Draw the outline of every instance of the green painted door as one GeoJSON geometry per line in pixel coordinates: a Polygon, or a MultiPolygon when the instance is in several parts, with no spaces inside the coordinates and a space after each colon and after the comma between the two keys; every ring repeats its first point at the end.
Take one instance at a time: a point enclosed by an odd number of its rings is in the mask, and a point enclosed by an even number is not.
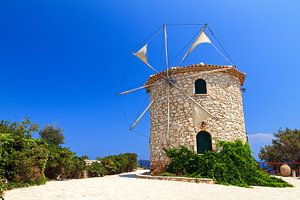
{"type": "Polygon", "coordinates": [[[206,151],[211,151],[212,149],[212,145],[211,138],[210,134],[204,131],[202,131],[197,134],[197,153],[200,154],[204,153],[206,151]]]}

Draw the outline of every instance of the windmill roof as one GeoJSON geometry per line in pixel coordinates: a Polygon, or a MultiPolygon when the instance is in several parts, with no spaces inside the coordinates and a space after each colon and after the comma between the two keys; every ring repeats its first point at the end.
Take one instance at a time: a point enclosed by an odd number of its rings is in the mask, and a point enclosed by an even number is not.
{"type": "MultiPolygon", "coordinates": [[[[224,71],[217,71],[214,73],[223,73],[232,75],[238,78],[242,86],[244,83],[244,82],[246,74],[238,70],[237,69],[236,67],[229,65],[214,65],[206,64],[200,63],[202,64],[194,64],[189,66],[181,67],[171,67],[169,70],[169,75],[182,74],[190,72],[196,72],[194,73],[201,72],[214,70],[221,69],[219,70],[230,67],[228,70],[224,71]]],[[[158,80],[162,78],[162,74],[164,76],[166,76],[166,70],[163,71],[156,74],[151,75],[145,84],[146,86],[154,83],[158,80]]],[[[150,89],[146,87],[148,91],[150,89]]]]}

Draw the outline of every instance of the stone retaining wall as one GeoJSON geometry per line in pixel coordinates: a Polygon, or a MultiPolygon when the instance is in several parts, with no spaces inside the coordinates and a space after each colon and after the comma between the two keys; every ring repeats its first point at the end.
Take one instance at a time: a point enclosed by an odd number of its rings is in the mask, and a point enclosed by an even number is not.
{"type": "Polygon", "coordinates": [[[213,179],[205,178],[196,178],[180,177],[163,176],[152,176],[144,174],[137,174],[138,179],[139,178],[148,179],[158,180],[175,181],[187,182],[198,183],[203,183],[212,184],[214,183],[213,179]]]}

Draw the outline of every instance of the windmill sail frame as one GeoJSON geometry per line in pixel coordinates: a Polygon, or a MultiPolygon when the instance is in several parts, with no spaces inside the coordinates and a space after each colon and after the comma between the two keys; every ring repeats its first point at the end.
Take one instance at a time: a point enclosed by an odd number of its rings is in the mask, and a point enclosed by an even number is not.
{"type": "MultiPolygon", "coordinates": [[[[176,80],[174,80],[174,77],[170,76],[169,71],[170,70],[169,65],[168,48],[167,31],[167,27],[165,23],[159,30],[163,30],[164,39],[165,57],[165,62],[166,66],[165,75],[159,71],[149,63],[147,56],[148,44],[149,42],[144,45],[137,51],[132,53],[139,59],[165,81],[167,91],[167,132],[169,135],[170,127],[170,92],[174,89],[178,90],[181,94],[188,98],[192,103],[193,101],[194,112],[198,117],[196,118],[203,121],[209,117],[216,118],[191,96],[184,91],[176,84],[176,80]]],[[[223,54],[211,41],[209,37],[204,33],[207,27],[214,37],[216,37],[206,23],[204,24],[199,33],[196,39],[188,50],[183,57],[180,63],[181,64],[186,58],[199,44],[206,43],[210,44],[223,56],[225,60],[232,62],[229,56],[226,57],[227,53],[223,54]]],[[[150,110],[153,105],[157,99],[153,99],[150,103],[146,108],[130,127],[129,130],[133,130],[144,116],[148,110],[150,110]]],[[[235,67],[226,67],[226,68],[207,71],[200,72],[196,74],[185,76],[186,77],[197,76],[203,74],[207,74],[215,72],[220,72],[228,70],[235,67]]],[[[123,95],[127,94],[155,85],[155,83],[148,85],[144,84],[143,86],[118,93],[118,95],[123,95]]]]}

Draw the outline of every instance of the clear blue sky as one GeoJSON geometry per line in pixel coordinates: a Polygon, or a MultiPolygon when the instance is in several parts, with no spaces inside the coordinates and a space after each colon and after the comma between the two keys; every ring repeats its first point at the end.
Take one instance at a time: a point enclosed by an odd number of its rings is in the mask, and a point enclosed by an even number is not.
{"type": "MultiPolygon", "coordinates": [[[[25,115],[41,125],[54,124],[63,128],[66,138],[66,145],[80,155],[87,154],[93,157],[124,152],[137,152],[141,158],[148,158],[148,139],[128,131],[128,125],[122,112],[116,92],[120,86],[125,63],[129,63],[129,72],[125,77],[121,88],[136,86],[143,82],[152,73],[143,64],[131,56],[127,62],[129,52],[136,48],[147,36],[164,23],[209,23],[240,70],[247,73],[245,85],[247,91],[244,95],[244,107],[247,131],[251,139],[251,144],[256,152],[259,146],[269,142],[271,133],[282,127],[299,128],[300,98],[300,38],[300,2],[296,0],[281,1],[261,0],[242,1],[238,0],[221,1],[217,0],[201,1],[194,0],[178,1],[168,0],[164,1],[120,0],[49,0],[45,1],[35,0],[0,1],[0,67],[1,71],[0,118],[20,121],[25,115]]],[[[170,57],[174,56],[179,49],[193,36],[199,27],[169,28],[170,57]]],[[[214,64],[224,64],[210,47],[203,45],[188,58],[186,64],[204,62],[214,64]]],[[[144,92],[140,92],[124,100],[128,118],[132,120],[142,105],[146,96],[144,92]]],[[[153,40],[153,47],[150,58],[155,65],[162,70],[160,47],[161,39],[153,40]]],[[[147,135],[149,125],[146,117],[138,128],[147,135]]]]}

